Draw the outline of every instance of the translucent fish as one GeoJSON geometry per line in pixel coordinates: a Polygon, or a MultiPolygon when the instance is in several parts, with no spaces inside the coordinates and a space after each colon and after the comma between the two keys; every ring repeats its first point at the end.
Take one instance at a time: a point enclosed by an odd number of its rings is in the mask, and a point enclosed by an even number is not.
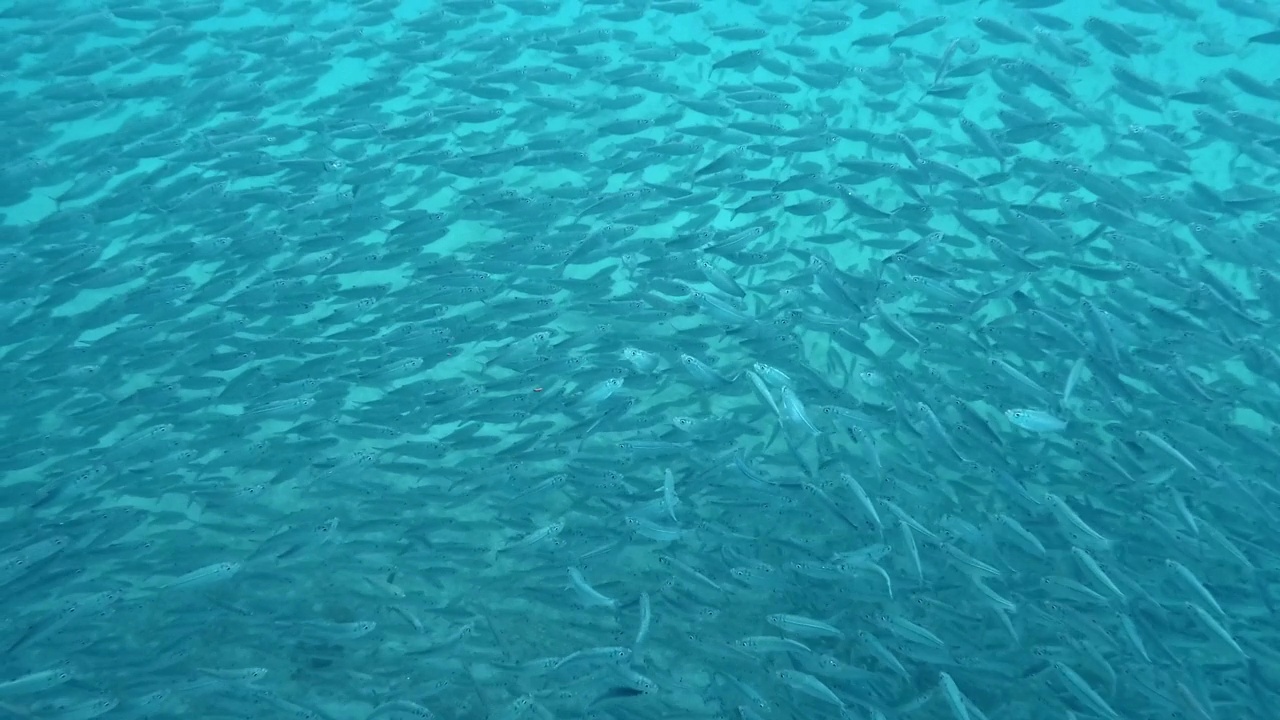
{"type": "Polygon", "coordinates": [[[584,606],[600,606],[613,608],[617,605],[617,601],[603,594],[590,585],[579,569],[570,567],[568,571],[570,580],[570,585],[577,594],[584,606]]]}
{"type": "Polygon", "coordinates": [[[623,386],[623,378],[619,377],[614,377],[603,381],[583,392],[579,400],[579,405],[595,405],[605,401],[616,393],[623,386]]]}
{"type": "Polygon", "coordinates": [[[661,358],[657,355],[649,352],[632,347],[626,347],[622,352],[622,359],[629,364],[638,372],[642,374],[647,374],[653,372],[661,362],[661,358]]]}
{"type": "Polygon", "coordinates": [[[1022,429],[1037,433],[1053,433],[1063,431],[1067,426],[1067,422],[1043,410],[1022,408],[1006,410],[1004,414],[1012,424],[1022,429]]]}
{"type": "Polygon", "coordinates": [[[25,694],[40,693],[46,692],[73,679],[73,671],[66,667],[34,672],[15,678],[0,680],[0,697],[6,697],[25,694]]]}
{"type": "Polygon", "coordinates": [[[172,579],[162,585],[158,589],[167,590],[178,588],[186,588],[201,587],[232,578],[241,570],[241,564],[237,562],[222,562],[209,565],[192,571],[172,579]]]}

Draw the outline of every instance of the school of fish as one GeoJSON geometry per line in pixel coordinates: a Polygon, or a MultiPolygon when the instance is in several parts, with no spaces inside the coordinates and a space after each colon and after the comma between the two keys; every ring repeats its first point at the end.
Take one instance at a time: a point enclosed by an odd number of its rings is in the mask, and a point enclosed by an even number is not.
{"type": "Polygon", "coordinates": [[[919,0],[277,0],[10,2],[0,4],[0,385],[0,719],[498,720],[1275,720],[1280,717],[1280,445],[1280,224],[1280,6],[1265,0],[919,0]]]}

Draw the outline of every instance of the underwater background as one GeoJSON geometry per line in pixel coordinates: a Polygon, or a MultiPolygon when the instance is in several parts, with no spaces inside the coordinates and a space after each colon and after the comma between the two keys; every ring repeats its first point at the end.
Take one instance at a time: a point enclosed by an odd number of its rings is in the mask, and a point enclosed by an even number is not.
{"type": "Polygon", "coordinates": [[[779,0],[107,1],[0,1],[0,719],[820,720],[1272,720],[1279,717],[1280,421],[1280,5],[1260,0],[779,0]]]}

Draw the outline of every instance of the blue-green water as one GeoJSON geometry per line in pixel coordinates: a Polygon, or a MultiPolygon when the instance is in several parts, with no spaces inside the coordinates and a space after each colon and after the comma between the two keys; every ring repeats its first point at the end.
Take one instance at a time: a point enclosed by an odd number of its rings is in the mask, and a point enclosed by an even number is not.
{"type": "Polygon", "coordinates": [[[1280,573],[1278,416],[1280,7],[1263,2],[1001,0],[742,2],[676,0],[57,4],[0,2],[0,438],[0,720],[126,718],[775,720],[1276,719],[1280,685],[1274,598],[1280,573]]]}

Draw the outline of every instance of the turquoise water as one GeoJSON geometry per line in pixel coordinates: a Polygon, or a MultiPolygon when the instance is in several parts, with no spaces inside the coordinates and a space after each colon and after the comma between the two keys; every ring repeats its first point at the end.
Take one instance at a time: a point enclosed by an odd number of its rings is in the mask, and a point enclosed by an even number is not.
{"type": "Polygon", "coordinates": [[[1274,603],[1278,576],[1277,379],[1280,8],[1264,3],[1131,0],[1104,5],[1041,0],[718,2],[684,0],[0,4],[0,388],[0,718],[773,719],[1275,718],[1280,686],[1274,603]]]}

